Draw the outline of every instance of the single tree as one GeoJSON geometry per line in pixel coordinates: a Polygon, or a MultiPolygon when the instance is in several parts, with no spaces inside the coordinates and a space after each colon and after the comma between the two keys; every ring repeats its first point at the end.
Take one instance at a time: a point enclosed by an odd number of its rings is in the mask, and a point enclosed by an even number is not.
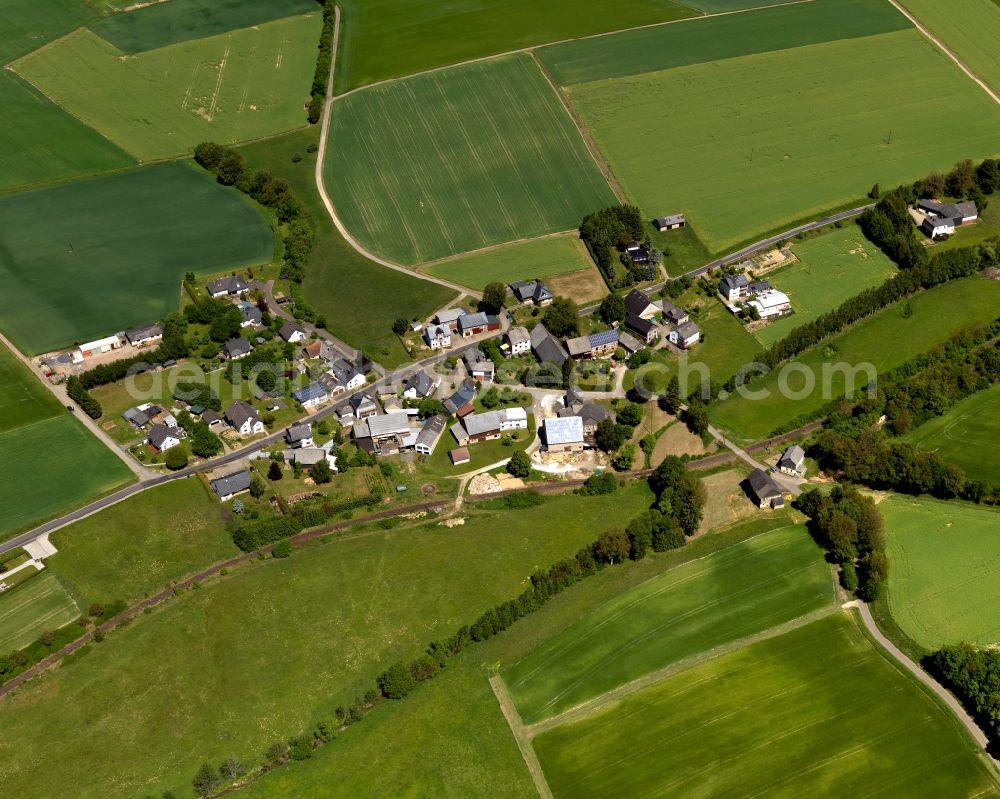
{"type": "Polygon", "coordinates": [[[874,200],[879,198],[880,194],[880,187],[878,183],[875,183],[870,190],[868,194],[869,198],[874,200]]]}
{"type": "Polygon", "coordinates": [[[401,336],[405,334],[409,328],[409,324],[405,318],[396,318],[392,325],[392,330],[396,335],[401,336]]]}
{"type": "Polygon", "coordinates": [[[625,439],[622,429],[616,422],[609,418],[605,418],[599,423],[595,432],[595,442],[602,451],[609,453],[616,451],[621,447],[625,439]]]}
{"type": "Polygon", "coordinates": [[[217,171],[217,179],[220,184],[229,186],[234,185],[242,179],[244,172],[244,161],[242,155],[238,153],[230,152],[219,161],[217,171]]]}
{"type": "Polygon", "coordinates": [[[266,485],[256,473],[252,477],[249,492],[256,500],[262,497],[266,490],[266,485]]]}
{"type": "Polygon", "coordinates": [[[620,423],[628,426],[635,427],[641,423],[644,415],[644,409],[642,405],[630,402],[627,402],[620,405],[617,410],[617,418],[620,423]]]}
{"type": "Polygon", "coordinates": [[[229,756],[220,766],[220,775],[225,779],[233,781],[246,774],[246,767],[244,763],[235,757],[229,756]]]}
{"type": "Polygon", "coordinates": [[[616,294],[608,294],[602,301],[600,305],[599,312],[600,317],[605,324],[611,325],[616,322],[620,323],[624,321],[626,315],[626,311],[624,299],[616,294]]]}
{"type": "Polygon", "coordinates": [[[187,466],[189,458],[186,448],[182,445],[178,445],[167,450],[165,458],[165,464],[167,468],[174,471],[182,469],[187,466]]]}
{"type": "Polygon", "coordinates": [[[478,303],[479,310],[494,315],[499,314],[503,307],[506,299],[507,290],[505,284],[498,282],[491,282],[484,287],[482,299],[478,303]]]}
{"type": "Polygon", "coordinates": [[[611,564],[623,562],[628,557],[631,547],[628,535],[623,531],[610,531],[602,534],[593,545],[593,555],[598,562],[611,564]]]}
{"type": "Polygon", "coordinates": [[[575,336],[578,331],[578,309],[576,304],[573,300],[562,297],[556,297],[546,309],[543,315],[543,323],[548,331],[557,337],[575,336]]]}
{"type": "Polygon", "coordinates": [[[208,763],[204,763],[198,771],[192,781],[195,792],[199,797],[205,797],[210,795],[218,789],[221,781],[217,773],[208,763]]]}
{"type": "Polygon", "coordinates": [[[525,452],[518,450],[513,453],[506,467],[507,472],[513,476],[519,478],[526,478],[531,474],[532,468],[530,460],[525,452]]]}
{"type": "Polygon", "coordinates": [[[317,484],[323,484],[331,482],[333,475],[332,470],[326,458],[322,458],[310,468],[310,475],[317,484]]]}
{"type": "Polygon", "coordinates": [[[283,472],[280,464],[276,461],[271,461],[268,472],[268,478],[273,481],[281,480],[283,476],[283,472]]]}
{"type": "Polygon", "coordinates": [[[676,414],[681,405],[679,380],[675,374],[670,379],[666,385],[662,399],[662,405],[664,410],[671,414],[676,414]]]}

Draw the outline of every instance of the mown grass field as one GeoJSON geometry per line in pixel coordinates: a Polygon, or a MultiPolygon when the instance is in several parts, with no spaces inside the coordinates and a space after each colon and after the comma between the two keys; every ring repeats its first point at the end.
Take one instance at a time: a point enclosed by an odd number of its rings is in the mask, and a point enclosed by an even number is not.
{"type": "Polygon", "coordinates": [[[849,382],[859,390],[870,377],[864,370],[851,375],[833,367],[847,363],[852,369],[870,363],[880,374],[943,342],[962,329],[996,318],[1000,294],[1000,282],[977,277],[971,277],[954,281],[917,294],[908,302],[913,314],[908,319],[903,316],[903,304],[894,305],[861,322],[796,359],[786,378],[789,397],[780,391],[781,369],[751,383],[747,388],[769,392],[768,396],[754,400],[737,395],[711,405],[709,411],[710,420],[742,441],[758,440],[802,415],[814,412],[829,401],[843,396],[849,382]],[[815,379],[812,391],[804,391],[808,386],[803,370],[815,379]],[[830,390],[824,392],[824,381],[830,390]]]}
{"type": "Polygon", "coordinates": [[[109,141],[71,116],[14,73],[4,69],[0,74],[0,104],[5,109],[4,123],[0,128],[0,192],[20,186],[65,179],[129,166],[135,163],[133,159],[109,141]]]}
{"type": "Polygon", "coordinates": [[[374,527],[356,536],[315,544],[285,560],[267,559],[175,599],[161,610],[113,634],[79,662],[34,681],[4,702],[5,734],[0,742],[6,788],[35,796],[69,792],[78,797],[127,797],[170,790],[181,796],[190,792],[191,777],[204,760],[215,763],[232,754],[255,764],[272,741],[292,735],[368,688],[376,675],[395,659],[418,655],[430,640],[450,633],[497,602],[520,593],[533,570],[570,555],[595,538],[594,517],[609,525],[622,524],[648,506],[653,497],[644,484],[633,483],[612,496],[585,498],[573,495],[553,499],[538,508],[514,512],[468,512],[466,525],[448,529],[431,520],[388,532],[374,527]],[[33,764],[58,753],[62,767],[41,772],[33,764]],[[66,735],[66,730],[85,728],[87,735],[66,735]]]}
{"type": "Polygon", "coordinates": [[[97,16],[96,10],[83,0],[47,0],[43,2],[36,0],[5,0],[0,6],[0,64],[4,65],[15,58],[67,33],[97,16]]]}
{"type": "Polygon", "coordinates": [[[843,796],[870,793],[914,798],[1000,796],[994,771],[950,714],[930,698],[919,685],[876,650],[849,615],[837,614],[773,639],[763,641],[695,667],[613,705],[598,715],[544,733],[532,740],[554,797],[659,796],[695,798],[727,796],[843,796]]]}
{"type": "Polygon", "coordinates": [[[155,3],[130,12],[107,17],[89,26],[92,31],[126,54],[134,54],[200,38],[206,38],[242,28],[247,28],[287,17],[316,12],[317,5],[314,0],[172,0],[168,3],[155,3]]]}
{"type": "Polygon", "coordinates": [[[86,605],[94,602],[107,603],[116,600],[136,601],[164,588],[170,582],[239,553],[223,523],[219,504],[197,478],[188,478],[156,487],[58,531],[51,536],[52,543],[59,551],[45,562],[86,605]]]}
{"type": "Polygon", "coordinates": [[[1000,438],[1000,384],[995,384],[991,388],[968,397],[958,403],[942,416],[932,419],[906,435],[905,439],[921,450],[938,452],[944,460],[961,465],[969,478],[981,480],[993,484],[1000,483],[1000,460],[996,456],[995,444],[1000,438]]]}
{"type": "Polygon", "coordinates": [[[588,211],[614,202],[613,194],[556,94],[529,55],[521,54],[501,59],[477,63],[374,87],[339,100],[334,107],[330,135],[331,153],[325,165],[325,183],[347,229],[371,251],[401,263],[414,264],[506,242],[572,229],[588,211]]]}
{"type": "Polygon", "coordinates": [[[569,628],[523,660],[502,673],[523,720],[529,724],[548,718],[648,673],[807,614],[832,603],[833,589],[830,571],[815,543],[801,525],[789,525],[670,571],[609,601],[605,606],[569,628]]]}
{"type": "Polygon", "coordinates": [[[873,181],[890,186],[912,180],[932,170],[946,170],[959,158],[979,158],[996,153],[1000,109],[914,29],[699,64],[636,76],[569,86],[569,97],[627,196],[650,214],[680,210],[693,219],[708,250],[718,251],[803,218],[813,218],[832,208],[860,202],[873,181]],[[933,71],[938,88],[933,103],[915,100],[913,75],[933,71]],[[944,128],[954,132],[946,140],[937,135],[944,128]],[[643,118],[641,126],[626,121],[643,118]],[[752,105],[740,101],[750,95],[752,105]]]}
{"type": "Polygon", "coordinates": [[[0,462],[12,465],[5,479],[0,482],[0,506],[5,509],[0,524],[0,538],[5,538],[132,481],[132,474],[124,464],[78,422],[67,414],[10,430],[0,435],[0,462]]]}
{"type": "Polygon", "coordinates": [[[362,256],[345,241],[334,226],[318,193],[314,179],[316,155],[307,149],[319,141],[319,129],[313,128],[239,148],[252,169],[266,168],[287,179],[298,196],[309,210],[316,225],[316,239],[306,271],[303,292],[309,304],[325,315],[330,331],[355,347],[361,348],[384,366],[393,367],[410,361],[409,355],[391,328],[396,318],[423,319],[455,298],[455,293],[447,288],[384,267],[362,256]]]}
{"type": "Polygon", "coordinates": [[[1000,572],[1000,513],[993,509],[894,495],[879,505],[884,516],[890,566],[888,604],[892,617],[909,637],[929,650],[964,640],[986,646],[1000,643],[1000,594],[996,591],[1000,572]]]}
{"type": "MultiPolygon", "coordinates": [[[[562,86],[640,74],[847,39],[869,36],[908,28],[911,24],[887,2],[880,0],[824,0],[820,2],[779,5],[748,13],[692,20],[683,24],[652,27],[541,48],[539,54],[556,81],[562,86]]],[[[721,7],[710,10],[727,11],[739,7],[766,5],[770,3],[741,0],[709,0],[690,4],[696,7],[711,4],[721,7]]]]}
{"type": "Polygon", "coordinates": [[[530,0],[510,0],[499,14],[492,0],[457,0],[447,3],[414,3],[407,0],[344,0],[340,49],[336,74],[335,90],[339,93],[367,84],[481,57],[548,42],[692,16],[695,12],[672,0],[624,0],[611,6],[599,0],[551,0],[541,3],[530,0]]]}
{"type": "Polygon", "coordinates": [[[576,235],[571,235],[530,240],[446,261],[429,267],[426,271],[430,274],[456,282],[474,289],[481,289],[494,280],[506,284],[512,281],[555,276],[586,269],[593,264],[584,246],[576,235]]]}
{"type": "Polygon", "coordinates": [[[24,426],[66,413],[57,399],[43,386],[39,377],[35,377],[5,346],[0,345],[0,434],[24,426]]]}
{"type": "Polygon", "coordinates": [[[23,352],[33,354],[102,337],[132,325],[154,321],[177,309],[180,282],[187,270],[206,275],[253,264],[271,262],[275,243],[267,219],[235,189],[222,188],[203,171],[185,163],[172,163],[20,194],[0,199],[0,276],[5,289],[0,296],[0,315],[4,329],[23,352]]]}
{"type": "Polygon", "coordinates": [[[331,796],[431,796],[458,799],[537,799],[538,794],[488,683],[497,663],[516,662],[541,646],[555,635],[604,606],[608,600],[672,568],[718,551],[783,523],[773,516],[691,540],[685,547],[604,570],[567,590],[502,634],[453,658],[446,669],[400,703],[386,703],[361,723],[338,737],[335,746],[318,749],[312,758],[291,769],[276,770],[247,789],[249,799],[295,796],[300,799],[327,799],[331,796]]]}
{"type": "Polygon", "coordinates": [[[927,0],[902,0],[901,4],[915,16],[917,20],[934,34],[976,74],[996,91],[1000,89],[1000,54],[996,45],[1000,38],[1000,6],[993,0],[963,0],[959,3],[943,4],[927,0]]]}
{"type": "Polygon", "coordinates": [[[205,139],[226,143],[262,138],[306,125],[303,103],[308,100],[322,18],[318,9],[312,13],[266,23],[207,38],[192,40],[132,56],[125,56],[111,44],[89,30],[79,30],[59,42],[17,62],[16,71],[66,110],[137,158],[144,161],[186,154],[205,139]]]}
{"type": "Polygon", "coordinates": [[[794,329],[814,319],[868,288],[880,285],[897,271],[895,265],[876,247],[866,240],[857,227],[842,228],[794,244],[793,251],[798,258],[798,262],[766,276],[767,280],[777,289],[789,295],[794,313],[776,320],[755,332],[755,338],[765,347],[781,339],[794,329]]]}
{"type": "Polygon", "coordinates": [[[16,588],[0,594],[0,651],[4,656],[35,641],[41,633],[47,630],[54,630],[77,619],[81,614],[77,604],[52,573],[44,571],[16,588]]]}

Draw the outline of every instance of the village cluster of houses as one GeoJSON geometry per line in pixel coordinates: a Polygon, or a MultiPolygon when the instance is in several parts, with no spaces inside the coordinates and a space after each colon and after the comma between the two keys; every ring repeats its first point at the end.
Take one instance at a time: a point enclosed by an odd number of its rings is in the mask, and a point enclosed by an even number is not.
{"type": "MultiPolygon", "coordinates": [[[[163,452],[179,445],[187,436],[172,412],[152,403],[145,403],[127,409],[121,416],[137,430],[145,433],[145,441],[154,452],[163,452]]],[[[236,400],[221,414],[198,405],[191,405],[186,407],[191,416],[204,422],[215,432],[229,430],[242,437],[252,436],[265,432],[265,425],[258,411],[243,400],[236,400]]],[[[279,399],[275,399],[273,409],[279,409],[284,403],[279,399]]]]}
{"type": "Polygon", "coordinates": [[[922,199],[917,202],[915,207],[910,209],[910,213],[918,227],[932,240],[946,238],[954,234],[957,228],[975,223],[978,219],[978,209],[975,201],[967,201],[953,204],[945,203],[932,199],[922,199]]]}
{"type": "Polygon", "coordinates": [[[773,288],[767,280],[751,281],[742,271],[722,278],[719,283],[719,293],[731,311],[738,314],[741,305],[748,305],[756,310],[761,320],[768,320],[782,316],[792,312],[789,298],[786,294],[773,288]]]}

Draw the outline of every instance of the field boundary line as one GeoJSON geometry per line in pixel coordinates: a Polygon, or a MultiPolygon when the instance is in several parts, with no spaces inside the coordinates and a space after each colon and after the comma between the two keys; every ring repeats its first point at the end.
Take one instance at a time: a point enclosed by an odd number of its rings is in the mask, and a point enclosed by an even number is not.
{"type": "Polygon", "coordinates": [[[627,204],[628,199],[613,172],[610,165],[602,156],[596,144],[576,110],[570,102],[565,90],[557,84],[535,51],[531,50],[529,54],[532,60],[557,97],[561,105],[573,124],[591,157],[618,201],[623,204],[627,204]]]}
{"type": "Polygon", "coordinates": [[[756,643],[780,636],[836,613],[841,609],[833,602],[826,606],[810,613],[755,634],[745,637],[683,659],[660,669],[655,670],[561,713],[525,727],[525,732],[529,739],[555,728],[580,721],[598,714],[609,706],[681,672],[716,658],[739,650],[756,643]]]}
{"type": "Polygon", "coordinates": [[[328,94],[328,101],[342,99],[358,92],[414,77],[424,76],[450,69],[502,58],[513,55],[524,53],[532,54],[535,50],[574,42],[606,37],[624,33],[692,22],[699,20],[748,13],[787,6],[802,5],[815,2],[818,0],[787,0],[755,7],[708,13],[701,13],[691,17],[651,23],[537,44],[464,60],[403,75],[384,79],[356,87],[340,94],[328,94]]]}
{"type": "Polygon", "coordinates": [[[537,236],[520,238],[450,255],[424,262],[415,267],[417,271],[431,268],[468,257],[487,253],[496,250],[536,241],[574,236],[579,236],[579,231],[576,227],[567,230],[544,234],[537,236]]]}
{"type": "Polygon", "coordinates": [[[914,16],[897,0],[888,1],[929,41],[951,60],[996,103],[1000,106],[1000,96],[984,81],[975,74],[961,59],[914,16]]]}
{"type": "Polygon", "coordinates": [[[515,740],[541,799],[553,799],[553,795],[546,780],[543,770],[531,743],[531,737],[520,716],[508,692],[502,677],[495,675],[489,679],[489,683],[497,700],[505,720],[515,740]]]}
{"type": "Polygon", "coordinates": [[[339,217],[324,184],[323,176],[333,105],[333,89],[341,25],[341,11],[339,5],[335,5],[334,35],[332,46],[331,68],[328,77],[316,164],[315,177],[318,192],[330,218],[345,241],[361,255],[377,264],[415,278],[440,285],[457,292],[462,296],[468,294],[481,299],[482,293],[462,286],[456,283],[421,273],[371,253],[352,236],[339,217]]]}

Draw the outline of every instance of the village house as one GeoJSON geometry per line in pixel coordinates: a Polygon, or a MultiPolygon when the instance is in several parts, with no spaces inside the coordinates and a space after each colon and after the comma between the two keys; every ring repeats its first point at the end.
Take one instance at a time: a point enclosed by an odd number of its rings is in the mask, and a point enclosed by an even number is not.
{"type": "Polygon", "coordinates": [[[546,419],[543,426],[543,434],[546,446],[547,452],[578,452],[584,450],[585,440],[582,417],[570,416],[551,418],[546,419]]]}
{"type": "Polygon", "coordinates": [[[767,473],[758,468],[752,471],[746,481],[749,497],[762,509],[776,509],[784,506],[784,501],[779,488],[767,473]]]}
{"type": "Polygon", "coordinates": [[[652,221],[659,232],[681,228],[686,226],[686,217],[682,214],[674,214],[658,217],[652,221]]]}
{"type": "Polygon", "coordinates": [[[372,397],[366,394],[355,394],[350,398],[349,403],[355,418],[361,420],[367,419],[376,415],[379,413],[379,405],[372,397]]]}
{"type": "Polygon", "coordinates": [[[237,304],[241,314],[241,318],[240,327],[252,327],[262,325],[262,313],[255,303],[246,301],[242,301],[237,304]]]}
{"type": "Polygon", "coordinates": [[[924,199],[917,202],[917,210],[924,215],[920,227],[922,231],[932,239],[940,238],[952,235],[959,226],[975,223],[978,218],[978,209],[975,202],[970,201],[956,204],[942,203],[935,200],[924,199]]]}
{"type": "Polygon", "coordinates": [[[687,349],[700,342],[701,336],[700,328],[693,322],[687,321],[670,330],[668,334],[668,341],[683,349],[687,349]]]}
{"type": "Polygon", "coordinates": [[[589,358],[608,358],[614,353],[618,346],[619,336],[616,330],[610,329],[596,333],[567,340],[566,347],[570,356],[577,360],[589,358]]]}
{"type": "Polygon", "coordinates": [[[433,319],[433,322],[439,325],[447,326],[452,333],[457,332],[457,322],[460,317],[468,313],[465,309],[459,308],[450,308],[437,313],[433,319]]]}
{"type": "Polygon", "coordinates": [[[641,265],[649,265],[651,258],[649,250],[644,246],[640,245],[637,241],[633,240],[624,245],[624,253],[634,264],[641,265]]]}
{"type": "Polygon", "coordinates": [[[139,407],[132,407],[123,412],[122,417],[136,428],[141,429],[149,423],[149,417],[145,410],[139,407]]]}
{"type": "Polygon", "coordinates": [[[519,326],[509,328],[504,337],[509,348],[509,352],[512,357],[528,354],[531,350],[531,340],[530,335],[525,327],[519,326]]]}
{"type": "Polygon", "coordinates": [[[285,432],[285,440],[289,446],[294,448],[309,447],[313,447],[313,435],[311,425],[307,423],[294,424],[287,428],[285,432]]]}
{"type": "Polygon", "coordinates": [[[209,281],[206,288],[211,297],[216,298],[227,296],[235,296],[242,295],[248,292],[250,288],[247,282],[243,278],[236,276],[230,276],[220,279],[209,281]]]}
{"type": "Polygon", "coordinates": [[[765,293],[759,294],[747,304],[756,309],[761,319],[769,319],[787,314],[791,312],[791,307],[789,297],[782,292],[775,290],[771,290],[765,293]]]}
{"type": "Polygon", "coordinates": [[[572,386],[567,391],[563,401],[564,407],[557,412],[557,417],[566,418],[576,416],[581,417],[585,444],[593,445],[597,427],[605,418],[614,418],[612,413],[604,406],[592,401],[586,400],[580,390],[576,386],[572,386]]]}
{"type": "Polygon", "coordinates": [[[527,411],[519,406],[476,414],[467,415],[462,421],[451,428],[453,435],[460,446],[464,446],[482,441],[500,438],[504,432],[521,429],[528,429],[527,411]]]}
{"type": "Polygon", "coordinates": [[[477,391],[474,380],[465,380],[454,393],[443,402],[444,406],[447,412],[451,415],[460,418],[472,412],[473,408],[473,403],[477,395],[477,391]]]}
{"type": "Polygon", "coordinates": [[[338,359],[332,363],[330,369],[317,379],[327,390],[331,396],[353,391],[365,384],[366,380],[364,375],[360,369],[345,359],[338,359]]]}
{"type": "Polygon", "coordinates": [[[135,347],[141,347],[162,339],[163,330],[160,324],[152,324],[143,326],[131,328],[124,332],[125,337],[129,344],[135,347]]]}
{"type": "Polygon", "coordinates": [[[451,339],[452,331],[451,327],[446,324],[430,324],[424,330],[423,336],[426,344],[430,349],[434,350],[450,348],[452,343],[451,339]]]}
{"type": "Polygon", "coordinates": [[[414,448],[416,452],[422,455],[429,456],[433,453],[443,434],[447,427],[447,420],[445,416],[441,415],[436,415],[427,420],[423,428],[417,436],[414,448]]]}
{"type": "Polygon", "coordinates": [[[165,451],[180,444],[182,435],[179,428],[169,426],[162,423],[153,426],[150,430],[147,437],[147,441],[153,449],[159,452],[165,451]]]}
{"type": "Polygon", "coordinates": [[[228,341],[223,346],[224,357],[231,360],[238,360],[243,358],[250,354],[254,349],[246,337],[241,337],[228,341]]]}
{"type": "Polygon", "coordinates": [[[242,436],[259,434],[265,432],[265,426],[256,410],[241,400],[235,400],[226,410],[224,415],[225,419],[238,434],[242,436]]]}
{"type": "Polygon", "coordinates": [[[560,367],[569,357],[568,353],[560,342],[545,328],[544,324],[540,323],[532,329],[530,336],[531,349],[540,363],[550,363],[560,367]]]}
{"type": "Polygon", "coordinates": [[[416,400],[426,399],[432,395],[440,383],[440,378],[434,379],[424,371],[419,371],[407,377],[403,384],[403,388],[402,395],[405,399],[416,400]]]}
{"type": "Polygon", "coordinates": [[[458,332],[465,338],[500,329],[500,321],[496,316],[490,315],[483,312],[468,314],[464,314],[458,318],[457,323],[458,332]]]}
{"type": "Polygon", "coordinates": [[[244,470],[215,479],[210,482],[211,489],[218,497],[223,502],[228,501],[239,494],[248,491],[251,485],[251,476],[248,471],[244,470]]]}
{"type": "Polygon", "coordinates": [[[777,466],[780,471],[785,474],[796,477],[802,476],[805,471],[805,454],[802,448],[798,444],[793,444],[786,449],[778,461],[777,466]]]}
{"type": "Polygon", "coordinates": [[[518,281],[510,283],[510,289],[517,300],[522,303],[530,302],[537,306],[545,306],[549,304],[553,301],[554,297],[553,293],[540,281],[536,280],[518,281]]]}
{"type": "Polygon", "coordinates": [[[465,366],[467,374],[471,379],[485,383],[493,383],[495,374],[495,365],[493,361],[485,356],[480,350],[473,350],[466,353],[463,357],[463,362],[465,366]]]}
{"type": "Polygon", "coordinates": [[[619,344],[625,351],[629,355],[634,354],[645,347],[645,343],[641,341],[631,334],[624,331],[619,331],[619,344]]]}
{"type": "Polygon", "coordinates": [[[405,412],[394,412],[378,415],[371,415],[355,424],[353,430],[355,442],[359,448],[372,454],[385,455],[392,455],[414,447],[418,436],[418,431],[410,427],[410,416],[405,412]]]}
{"type": "Polygon", "coordinates": [[[329,393],[326,387],[319,380],[292,392],[292,398],[304,408],[311,409],[319,406],[325,403],[329,398],[329,393]]]}
{"type": "Polygon", "coordinates": [[[719,285],[719,291],[726,300],[730,302],[736,302],[742,298],[748,297],[749,291],[749,282],[745,274],[736,274],[721,278],[719,285]]]}
{"type": "Polygon", "coordinates": [[[300,326],[294,322],[288,321],[283,324],[279,331],[280,336],[286,343],[298,343],[307,339],[309,334],[300,326]]]}
{"type": "Polygon", "coordinates": [[[338,472],[336,456],[332,455],[327,447],[318,447],[312,446],[286,450],[282,451],[282,455],[285,461],[291,463],[295,463],[307,468],[314,466],[322,460],[326,460],[332,471],[338,472]]]}
{"type": "Polygon", "coordinates": [[[665,321],[674,325],[681,325],[689,321],[690,317],[688,312],[666,299],[661,299],[656,303],[661,309],[665,321]]]}

